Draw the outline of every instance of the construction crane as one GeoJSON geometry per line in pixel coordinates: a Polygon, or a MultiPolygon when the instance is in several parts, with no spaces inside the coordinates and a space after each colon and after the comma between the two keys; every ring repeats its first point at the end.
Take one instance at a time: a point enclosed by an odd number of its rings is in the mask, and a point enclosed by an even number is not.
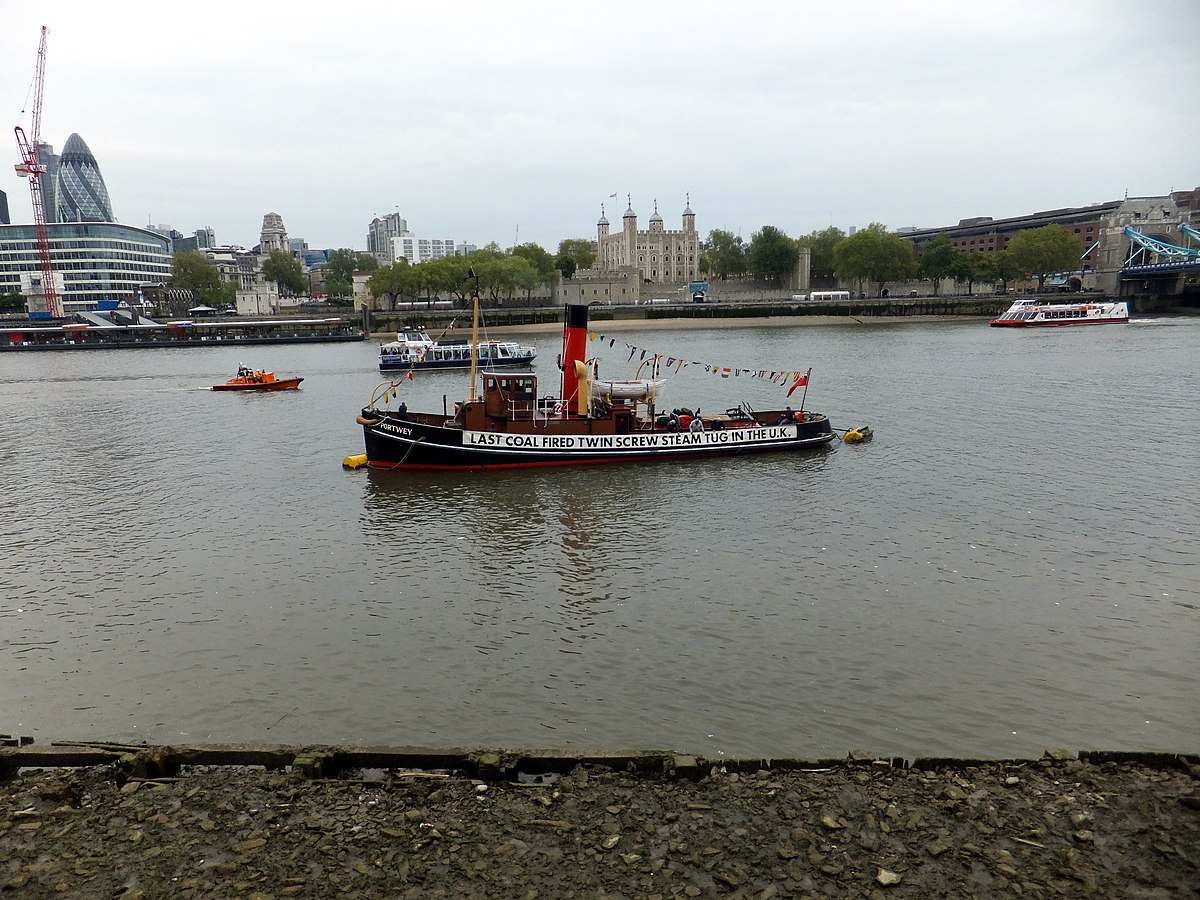
{"type": "MultiPolygon", "coordinates": [[[[28,178],[32,201],[36,236],[38,248],[46,315],[55,318],[61,317],[63,313],[53,275],[43,200],[42,176],[46,173],[46,168],[39,160],[42,102],[45,68],[47,27],[42,27],[35,75],[31,125],[31,136],[29,140],[19,124],[14,130],[21,160],[15,167],[17,173],[28,178]]],[[[35,312],[31,307],[30,312],[32,318],[35,312]]]]}

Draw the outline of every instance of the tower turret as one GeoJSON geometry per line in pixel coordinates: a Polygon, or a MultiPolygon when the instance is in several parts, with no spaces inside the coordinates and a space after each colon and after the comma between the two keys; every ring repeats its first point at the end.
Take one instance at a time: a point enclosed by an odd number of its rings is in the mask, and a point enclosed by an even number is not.
{"type": "Polygon", "coordinates": [[[657,206],[657,199],[654,202],[654,211],[649,221],[649,229],[651,233],[661,233],[664,229],[664,223],[657,206]]]}

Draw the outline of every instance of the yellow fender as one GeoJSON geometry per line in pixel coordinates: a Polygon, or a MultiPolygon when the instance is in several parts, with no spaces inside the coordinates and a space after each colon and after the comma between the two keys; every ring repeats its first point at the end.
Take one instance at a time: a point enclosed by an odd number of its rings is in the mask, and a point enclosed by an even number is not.
{"type": "Polygon", "coordinates": [[[358,454],[345,457],[342,462],[343,467],[349,469],[355,469],[367,465],[367,458],[366,454],[358,454]]]}

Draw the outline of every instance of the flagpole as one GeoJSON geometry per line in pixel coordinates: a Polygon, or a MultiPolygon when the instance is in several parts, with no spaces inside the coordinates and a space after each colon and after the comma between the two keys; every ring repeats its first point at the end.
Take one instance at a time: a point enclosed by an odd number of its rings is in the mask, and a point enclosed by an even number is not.
{"type": "Polygon", "coordinates": [[[811,367],[806,371],[804,390],[801,403],[800,410],[802,413],[804,410],[804,406],[807,392],[808,384],[811,374],[811,367]]]}
{"type": "Polygon", "coordinates": [[[479,296],[479,276],[469,268],[466,279],[475,278],[475,286],[473,292],[473,308],[472,337],[470,349],[471,358],[470,369],[470,401],[475,401],[477,397],[476,390],[478,342],[479,296]]]}

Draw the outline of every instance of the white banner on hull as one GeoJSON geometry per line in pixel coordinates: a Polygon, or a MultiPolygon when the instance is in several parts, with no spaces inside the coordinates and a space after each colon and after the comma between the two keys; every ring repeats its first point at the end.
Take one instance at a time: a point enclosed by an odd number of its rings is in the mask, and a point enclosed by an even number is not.
{"type": "Polygon", "coordinates": [[[783,425],[694,432],[662,432],[614,435],[568,435],[518,434],[498,432],[463,432],[463,447],[514,448],[551,451],[578,450],[622,450],[665,449],[683,447],[725,447],[735,445],[751,445],[776,442],[798,438],[798,425],[783,425]]]}

